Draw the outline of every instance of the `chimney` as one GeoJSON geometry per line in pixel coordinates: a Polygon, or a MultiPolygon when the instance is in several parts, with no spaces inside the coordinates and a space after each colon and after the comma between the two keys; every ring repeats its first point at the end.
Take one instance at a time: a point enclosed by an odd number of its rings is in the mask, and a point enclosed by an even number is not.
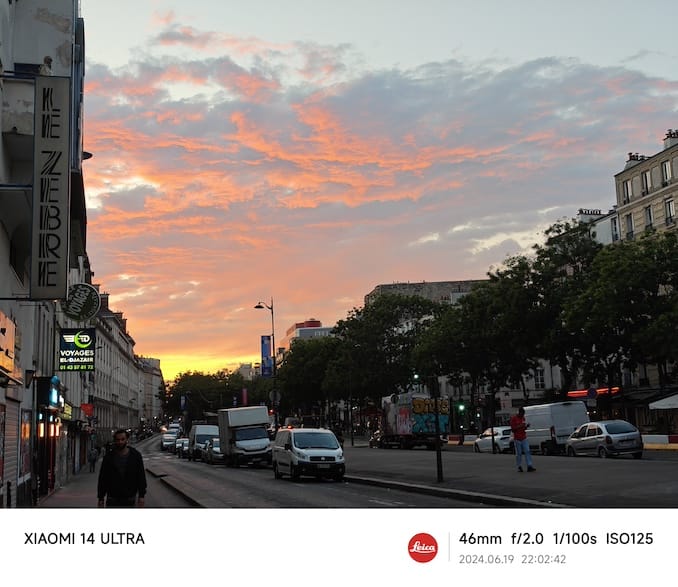
{"type": "Polygon", "coordinates": [[[664,149],[667,149],[677,144],[678,144],[678,130],[668,129],[666,134],[664,138],[664,149]]]}

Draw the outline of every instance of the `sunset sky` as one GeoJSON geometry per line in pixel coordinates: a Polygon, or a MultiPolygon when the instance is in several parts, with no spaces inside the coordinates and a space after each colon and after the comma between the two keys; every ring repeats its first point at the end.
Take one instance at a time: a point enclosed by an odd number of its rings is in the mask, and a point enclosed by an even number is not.
{"type": "Polygon", "coordinates": [[[85,148],[95,156],[84,163],[88,213],[88,250],[96,281],[110,296],[110,307],[124,314],[138,354],[159,358],[166,381],[187,370],[213,371],[259,360],[259,335],[270,334],[270,313],[252,308],[259,301],[274,302],[277,342],[291,324],[313,317],[330,327],[364,302],[362,297],[380,283],[479,279],[510,255],[529,250],[546,227],[585,208],[610,209],[615,201],[613,175],[622,170],[629,152],[651,155],[661,150],[665,130],[678,127],[678,57],[674,29],[678,8],[674,0],[572,2],[415,0],[168,0],[81,0],[86,33],[85,148]]]}

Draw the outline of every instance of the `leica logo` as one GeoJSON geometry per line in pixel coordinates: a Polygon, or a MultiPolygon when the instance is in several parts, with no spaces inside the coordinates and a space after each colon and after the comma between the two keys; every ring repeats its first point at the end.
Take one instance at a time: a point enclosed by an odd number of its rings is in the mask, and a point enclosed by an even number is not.
{"type": "Polygon", "coordinates": [[[426,533],[419,533],[411,538],[408,545],[408,552],[411,558],[417,562],[423,563],[431,561],[437,555],[438,547],[437,542],[434,537],[426,533]]]}
{"type": "Polygon", "coordinates": [[[431,545],[421,544],[418,540],[411,546],[410,552],[436,552],[436,546],[432,544],[431,545]]]}

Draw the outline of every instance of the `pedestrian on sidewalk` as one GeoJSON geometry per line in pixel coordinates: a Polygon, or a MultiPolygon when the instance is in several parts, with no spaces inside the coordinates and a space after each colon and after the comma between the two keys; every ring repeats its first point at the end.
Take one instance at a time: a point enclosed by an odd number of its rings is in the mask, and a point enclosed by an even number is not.
{"type": "Polygon", "coordinates": [[[525,420],[525,411],[523,407],[520,407],[517,414],[511,417],[510,422],[510,426],[513,433],[516,458],[516,463],[518,472],[523,472],[522,463],[522,455],[525,454],[525,460],[528,472],[532,472],[537,471],[533,466],[529,443],[527,439],[527,429],[529,425],[525,420]]]}
{"type": "Polygon", "coordinates": [[[98,459],[98,453],[99,455],[97,448],[93,446],[88,453],[89,469],[90,472],[95,472],[95,469],[96,463],[98,459]]]}
{"type": "Polygon", "coordinates": [[[98,507],[143,507],[147,488],[145,469],[142,456],[135,448],[128,446],[129,436],[127,430],[119,429],[113,434],[113,450],[105,455],[100,468],[97,493],[98,497],[98,507]]]}

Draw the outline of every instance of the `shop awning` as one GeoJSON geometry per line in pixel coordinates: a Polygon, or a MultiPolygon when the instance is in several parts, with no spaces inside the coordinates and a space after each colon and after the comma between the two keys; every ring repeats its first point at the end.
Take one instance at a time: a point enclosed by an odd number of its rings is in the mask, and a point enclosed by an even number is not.
{"type": "Polygon", "coordinates": [[[678,409],[678,394],[677,394],[649,403],[649,409],[678,409]]]}

